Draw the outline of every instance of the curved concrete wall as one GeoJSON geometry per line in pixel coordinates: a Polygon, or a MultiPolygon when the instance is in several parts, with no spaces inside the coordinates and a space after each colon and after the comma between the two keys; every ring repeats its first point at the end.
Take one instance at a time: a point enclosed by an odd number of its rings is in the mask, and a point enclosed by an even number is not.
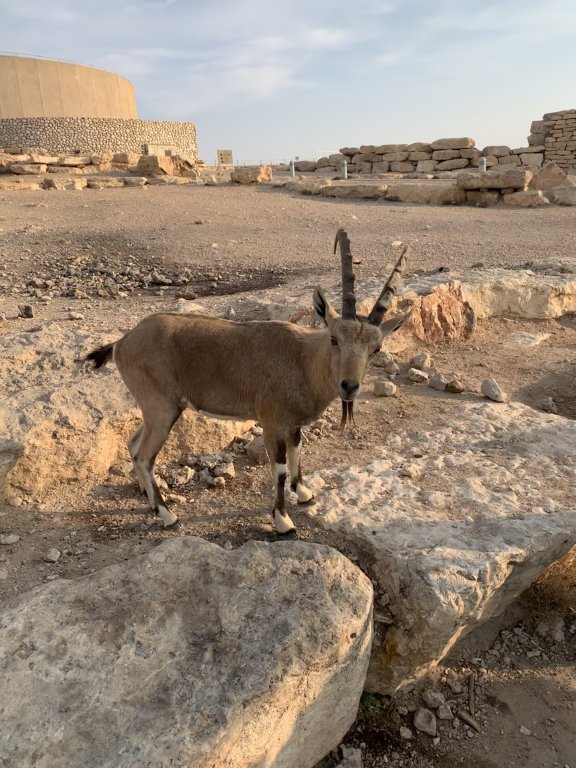
{"type": "Polygon", "coordinates": [[[137,112],[134,88],[128,80],[113,73],[90,67],[46,59],[0,55],[0,119],[48,117],[60,118],[71,117],[106,118],[137,118],[137,112]]]}

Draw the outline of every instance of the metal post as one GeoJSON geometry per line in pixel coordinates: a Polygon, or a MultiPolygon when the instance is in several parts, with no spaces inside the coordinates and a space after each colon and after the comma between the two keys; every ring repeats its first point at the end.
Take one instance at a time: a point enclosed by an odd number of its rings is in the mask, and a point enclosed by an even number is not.
{"type": "Polygon", "coordinates": [[[482,171],[486,171],[487,167],[486,162],[486,157],[480,157],[479,160],[479,170],[482,171]]]}
{"type": "Polygon", "coordinates": [[[295,175],[295,164],[293,160],[290,160],[289,166],[289,170],[290,176],[294,177],[295,175]]]}
{"type": "Polygon", "coordinates": [[[342,179],[347,179],[348,177],[347,165],[347,161],[343,160],[340,167],[342,179]]]}

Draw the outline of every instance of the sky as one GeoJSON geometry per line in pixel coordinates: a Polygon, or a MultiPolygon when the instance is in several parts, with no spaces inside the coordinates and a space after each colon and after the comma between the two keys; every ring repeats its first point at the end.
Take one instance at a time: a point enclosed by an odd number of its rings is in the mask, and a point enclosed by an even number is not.
{"type": "Polygon", "coordinates": [[[139,118],[195,122],[200,156],[208,164],[215,163],[217,149],[233,149],[235,163],[277,162],[292,158],[313,159],[349,146],[430,141],[444,137],[471,136],[479,148],[492,144],[525,147],[531,123],[547,112],[576,107],[576,1],[565,0],[0,0],[0,52],[60,59],[110,70],[129,79],[135,85],[139,118]]]}

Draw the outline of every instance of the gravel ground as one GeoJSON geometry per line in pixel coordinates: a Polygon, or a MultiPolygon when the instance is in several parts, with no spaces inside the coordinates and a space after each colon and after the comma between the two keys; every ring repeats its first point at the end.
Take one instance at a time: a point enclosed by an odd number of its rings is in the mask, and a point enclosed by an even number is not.
{"type": "MultiPolygon", "coordinates": [[[[17,192],[0,195],[0,329],[3,336],[56,320],[70,319],[96,334],[131,325],[153,310],[175,308],[178,299],[247,291],[309,279],[310,285],[338,280],[339,266],[331,248],[336,228],[346,226],[354,249],[359,294],[364,279],[387,275],[398,253],[395,240],[413,244],[412,271],[418,273],[477,265],[509,267],[574,258],[575,210],[562,207],[528,210],[484,209],[338,201],[298,196],[274,188],[222,186],[212,187],[164,187],[56,192],[17,192]],[[31,305],[33,318],[20,318],[18,306],[31,305]]],[[[538,583],[503,626],[491,627],[469,639],[424,687],[440,691],[453,711],[469,708],[468,684],[474,673],[476,713],[480,734],[457,717],[440,722],[439,743],[413,728],[414,710],[424,706],[421,688],[396,698],[364,697],[358,721],[345,743],[360,749],[364,766],[475,767],[576,768],[576,681],[573,669],[576,656],[575,553],[538,583]],[[545,618],[562,631],[537,629],[545,618]],[[412,739],[402,739],[399,728],[411,728],[412,739]],[[448,682],[457,680],[463,691],[455,694],[448,682]]],[[[196,533],[226,546],[236,546],[249,539],[274,537],[262,507],[268,504],[268,468],[251,465],[241,450],[234,455],[237,477],[218,490],[193,483],[185,493],[181,532],[165,532],[148,519],[142,502],[135,500],[133,481],[123,465],[112,468],[109,479],[88,494],[62,496],[59,509],[17,510],[0,505],[0,533],[21,536],[18,542],[0,547],[0,591],[12,595],[57,577],[73,578],[148,550],[168,536],[196,533]],[[51,547],[62,553],[55,563],[44,560],[51,547]]],[[[576,417],[574,389],[576,326],[573,316],[559,320],[519,321],[505,318],[481,322],[473,339],[444,345],[432,351],[440,368],[456,371],[472,390],[491,371],[513,398],[538,408],[545,396],[553,395],[562,416],[576,417]],[[548,342],[525,353],[501,345],[502,336],[517,331],[550,334],[548,342]]],[[[357,410],[359,431],[342,436],[329,428],[306,436],[305,466],[309,471],[330,463],[360,461],[401,420],[404,429],[446,420],[451,401],[418,386],[402,386],[399,398],[366,400],[357,410]]],[[[302,539],[326,541],[353,556],[344,542],[326,539],[304,518],[298,519],[302,539]]],[[[343,759],[340,752],[322,762],[331,768],[343,759]]],[[[179,468],[159,466],[166,477],[179,468]]],[[[337,408],[331,409],[328,423],[338,420],[337,408]]],[[[421,348],[406,349],[406,359],[421,348]]]]}

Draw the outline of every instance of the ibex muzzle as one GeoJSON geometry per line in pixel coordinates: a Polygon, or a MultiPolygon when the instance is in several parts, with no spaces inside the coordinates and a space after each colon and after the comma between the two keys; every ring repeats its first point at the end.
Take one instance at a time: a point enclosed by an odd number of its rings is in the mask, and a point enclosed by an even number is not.
{"type": "Polygon", "coordinates": [[[129,439],[128,446],[141,490],[146,492],[151,506],[168,528],[179,520],[167,506],[154,479],[154,463],[174,424],[186,406],[219,418],[256,419],[262,424],[267,452],[272,466],[276,490],[273,514],[279,536],[295,537],[295,527],[286,510],[285,483],[288,474],[299,504],[310,503],[314,496],[302,480],[300,457],[301,447],[301,428],[318,418],[329,404],[339,395],[343,404],[342,427],[353,414],[353,401],[357,397],[371,357],[380,349],[383,339],[407,321],[407,314],[381,322],[399,286],[406,256],[404,251],[368,317],[356,316],[351,248],[346,232],[342,229],[337,232],[335,245],[341,248],[343,292],[342,316],[331,306],[320,289],[314,290],[314,308],[326,326],[325,330],[305,328],[286,322],[237,322],[197,315],[157,314],[149,316],[119,340],[91,352],[86,358],[97,369],[113,358],[124,381],[142,410],[143,422],[129,439]]]}

